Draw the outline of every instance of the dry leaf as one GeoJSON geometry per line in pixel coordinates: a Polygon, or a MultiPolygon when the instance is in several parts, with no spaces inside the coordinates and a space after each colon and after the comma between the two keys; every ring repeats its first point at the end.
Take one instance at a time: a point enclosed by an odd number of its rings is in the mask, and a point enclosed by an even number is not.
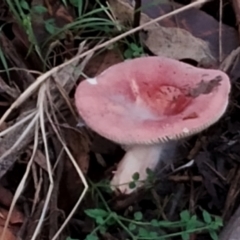
{"type": "MultiPolygon", "coordinates": [[[[208,44],[204,41],[191,35],[189,32],[183,29],[173,27],[169,28],[163,27],[156,23],[142,29],[147,33],[145,34],[141,34],[142,41],[149,49],[152,52],[156,55],[168,57],[176,59],[191,59],[196,61],[202,64],[208,64],[213,62],[215,60],[211,54],[208,44]]],[[[132,22],[133,16],[133,7],[126,3],[119,0],[108,0],[114,15],[122,24],[127,25],[132,22]]],[[[142,13],[141,16],[141,24],[148,22],[153,19],[150,19],[146,14],[142,13]]]]}
{"type": "MultiPolygon", "coordinates": [[[[5,233],[4,240],[17,240],[17,237],[14,235],[13,234],[10,230],[10,229],[7,228],[5,233]]],[[[3,228],[5,227],[1,226],[0,227],[0,236],[1,236],[3,232],[3,228]]]]}
{"type": "MultiPolygon", "coordinates": [[[[225,58],[231,51],[235,49],[239,46],[238,33],[236,29],[225,24],[222,24],[221,33],[222,31],[221,43],[219,40],[219,22],[209,14],[196,8],[192,8],[181,12],[174,16],[170,17],[164,19],[160,22],[161,26],[171,28],[173,27],[183,29],[187,31],[193,35],[193,36],[201,39],[209,44],[209,47],[214,58],[219,59],[219,44],[222,43],[222,57],[225,58]]],[[[172,1],[170,4],[165,4],[161,3],[152,5],[149,5],[149,0],[142,0],[143,10],[150,18],[156,18],[168,13],[183,6],[179,4],[172,1]]]]}
{"type": "MultiPolygon", "coordinates": [[[[24,215],[18,210],[16,209],[18,208],[14,208],[10,218],[10,224],[16,224],[23,223],[24,219],[24,215]]],[[[8,212],[6,209],[0,207],[0,225],[4,225],[7,218],[8,212]]]]}
{"type": "Polygon", "coordinates": [[[46,160],[46,158],[44,154],[38,149],[36,152],[34,160],[38,165],[46,171],[48,171],[46,160]]]}
{"type": "Polygon", "coordinates": [[[120,54],[120,53],[115,50],[105,50],[105,51],[94,56],[92,58],[87,65],[85,69],[85,74],[90,77],[93,77],[100,74],[102,72],[109,67],[115,64],[119,63],[123,61],[123,59],[120,54]]]}
{"type": "MultiPolygon", "coordinates": [[[[89,151],[89,145],[90,141],[86,135],[82,134],[71,128],[66,128],[63,130],[64,134],[64,139],[66,139],[68,148],[69,148],[78,165],[84,174],[86,174],[89,166],[89,159],[88,155],[89,151]]],[[[65,168],[65,171],[68,171],[72,177],[72,173],[76,171],[72,165],[71,162],[69,166],[67,163],[67,168],[65,168]]]]}
{"type": "MultiPolygon", "coordinates": [[[[64,170],[62,174],[62,177],[60,185],[59,198],[59,207],[67,212],[71,210],[73,206],[76,202],[82,190],[83,186],[82,182],[76,170],[66,155],[64,162],[64,170]]],[[[85,134],[82,134],[71,128],[63,128],[62,131],[66,140],[67,145],[73,156],[77,164],[84,174],[86,174],[88,170],[89,164],[89,144],[90,142],[88,138],[85,134]]]]}
{"type": "Polygon", "coordinates": [[[8,189],[4,188],[1,184],[0,186],[0,204],[6,206],[6,207],[10,207],[10,206],[12,202],[13,196],[11,192],[8,189]]]}

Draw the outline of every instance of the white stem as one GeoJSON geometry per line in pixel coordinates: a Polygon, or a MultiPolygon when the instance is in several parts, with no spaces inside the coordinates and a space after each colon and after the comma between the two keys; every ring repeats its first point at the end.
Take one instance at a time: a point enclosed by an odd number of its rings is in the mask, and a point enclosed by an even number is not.
{"type": "Polygon", "coordinates": [[[127,151],[125,155],[119,164],[112,180],[111,181],[112,188],[115,189],[117,188],[121,193],[128,194],[132,192],[137,188],[142,186],[143,184],[142,180],[146,180],[147,176],[147,171],[146,173],[147,168],[154,170],[158,163],[161,155],[164,149],[164,144],[156,144],[152,145],[138,145],[130,146],[127,151]],[[132,177],[135,173],[139,173],[139,181],[136,182],[136,188],[132,189],[129,188],[129,183],[133,181],[132,177]]]}

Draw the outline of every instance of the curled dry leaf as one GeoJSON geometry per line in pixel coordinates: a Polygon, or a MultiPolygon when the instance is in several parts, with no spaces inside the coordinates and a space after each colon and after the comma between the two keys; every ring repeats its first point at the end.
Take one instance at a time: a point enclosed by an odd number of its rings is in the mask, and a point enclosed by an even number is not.
{"type": "MultiPolygon", "coordinates": [[[[10,224],[18,224],[23,223],[24,219],[24,215],[16,208],[14,208],[10,218],[10,224]]],[[[8,211],[5,209],[0,207],[0,225],[4,225],[6,218],[7,220],[8,211]]]]}
{"type": "MultiPolygon", "coordinates": [[[[174,27],[168,28],[164,27],[157,23],[156,23],[142,29],[147,33],[140,35],[143,42],[149,49],[152,52],[156,55],[158,55],[176,59],[191,59],[202,64],[211,64],[214,60],[208,45],[205,41],[195,37],[190,33],[186,30],[174,27]]],[[[108,0],[115,18],[119,20],[121,24],[127,25],[132,22],[134,9],[131,5],[124,2],[120,0],[108,0]]],[[[143,13],[141,15],[141,20],[140,24],[143,24],[152,20],[149,16],[143,13]]]]}
{"type": "Polygon", "coordinates": [[[34,160],[37,164],[47,172],[48,171],[46,159],[45,155],[38,149],[36,152],[34,160]]]}

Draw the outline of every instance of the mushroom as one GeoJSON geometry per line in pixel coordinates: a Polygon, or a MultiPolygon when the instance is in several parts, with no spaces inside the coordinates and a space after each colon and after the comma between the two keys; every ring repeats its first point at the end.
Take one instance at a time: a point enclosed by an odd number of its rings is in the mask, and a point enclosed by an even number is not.
{"type": "MultiPolygon", "coordinates": [[[[223,72],[219,70],[197,68],[185,63],[175,60],[163,57],[143,57],[122,62],[107,69],[99,75],[94,78],[90,78],[85,80],[80,83],[76,90],[75,97],[75,102],[78,112],[88,126],[93,130],[102,136],[126,147],[126,154],[120,162],[111,182],[114,189],[117,188],[121,193],[128,194],[133,191],[127,183],[131,182],[133,174],[139,172],[139,180],[145,180],[147,177],[147,168],[154,170],[158,163],[162,161],[161,155],[166,145],[169,142],[193,135],[205,129],[216,122],[224,113],[227,107],[230,88],[230,82],[228,76],[223,72]]],[[[139,181],[137,187],[142,186],[142,181],[139,181]]]]}

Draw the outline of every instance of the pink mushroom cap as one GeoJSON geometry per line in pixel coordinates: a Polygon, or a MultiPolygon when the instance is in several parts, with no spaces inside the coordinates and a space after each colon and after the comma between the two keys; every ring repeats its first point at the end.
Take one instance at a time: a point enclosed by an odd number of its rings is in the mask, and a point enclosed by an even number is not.
{"type": "Polygon", "coordinates": [[[149,144],[174,140],[195,134],[205,129],[217,121],[224,113],[227,107],[231,85],[228,76],[223,72],[219,70],[205,69],[197,68],[179,61],[163,57],[142,57],[117,64],[107,69],[98,76],[94,78],[87,79],[81,82],[77,88],[75,95],[75,103],[79,113],[90,128],[101,135],[120,144],[149,144]]]}

